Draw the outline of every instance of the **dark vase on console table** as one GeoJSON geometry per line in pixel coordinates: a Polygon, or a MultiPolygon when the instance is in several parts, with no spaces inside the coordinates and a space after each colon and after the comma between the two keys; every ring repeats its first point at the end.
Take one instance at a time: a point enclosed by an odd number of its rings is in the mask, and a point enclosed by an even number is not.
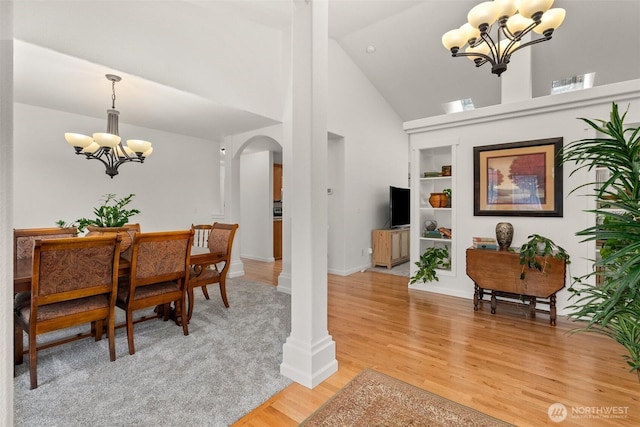
{"type": "Polygon", "coordinates": [[[504,251],[509,249],[512,242],[514,230],[512,224],[507,222],[499,222],[496,226],[496,239],[499,246],[499,250],[504,251]]]}

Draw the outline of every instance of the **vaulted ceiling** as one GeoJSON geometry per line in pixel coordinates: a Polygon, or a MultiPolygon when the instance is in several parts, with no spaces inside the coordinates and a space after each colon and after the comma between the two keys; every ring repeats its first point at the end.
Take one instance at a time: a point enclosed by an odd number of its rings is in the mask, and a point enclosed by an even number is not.
{"type": "MultiPolygon", "coordinates": [[[[273,64],[265,74],[265,83],[247,68],[262,66],[279,41],[276,31],[290,26],[292,1],[284,0],[83,1],[46,1],[16,0],[14,4],[15,66],[15,101],[80,114],[105,117],[112,89],[103,74],[114,73],[123,75],[123,81],[116,86],[123,122],[209,139],[267,126],[277,122],[280,113],[268,101],[281,102],[286,90],[269,80],[286,64],[273,64]],[[225,75],[215,75],[223,65],[237,72],[225,75]],[[242,31],[255,33],[253,37],[237,37],[242,31]],[[250,99],[259,91],[265,101],[250,99]],[[247,76],[241,90],[238,83],[247,76]]],[[[466,58],[452,58],[440,43],[442,34],[465,23],[468,11],[480,1],[388,0],[329,0],[329,34],[346,52],[404,121],[443,114],[442,103],[470,97],[477,108],[500,103],[500,78],[491,74],[487,65],[478,69],[466,58]],[[367,53],[368,46],[376,47],[374,53],[367,53]]],[[[548,95],[553,80],[591,72],[596,72],[595,86],[640,78],[640,0],[555,1],[554,7],[566,8],[567,18],[550,41],[532,47],[533,76],[532,89],[534,97],[548,95]]]]}

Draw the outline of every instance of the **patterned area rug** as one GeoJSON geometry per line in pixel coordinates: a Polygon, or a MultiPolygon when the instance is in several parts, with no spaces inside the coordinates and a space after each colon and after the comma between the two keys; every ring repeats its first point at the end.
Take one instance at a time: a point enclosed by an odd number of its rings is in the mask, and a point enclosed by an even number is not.
{"type": "Polygon", "coordinates": [[[302,423],[303,427],[370,426],[456,426],[512,426],[512,425],[475,410],[454,402],[373,370],[365,369],[313,414],[302,423]]]}

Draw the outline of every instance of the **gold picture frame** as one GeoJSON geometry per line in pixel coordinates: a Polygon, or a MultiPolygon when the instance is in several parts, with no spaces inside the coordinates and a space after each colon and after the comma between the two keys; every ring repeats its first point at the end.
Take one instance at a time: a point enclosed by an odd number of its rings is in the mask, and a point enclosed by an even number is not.
{"type": "Polygon", "coordinates": [[[474,147],[474,216],[512,216],[563,217],[563,172],[558,154],[563,145],[563,137],[552,138],[474,147]]]}

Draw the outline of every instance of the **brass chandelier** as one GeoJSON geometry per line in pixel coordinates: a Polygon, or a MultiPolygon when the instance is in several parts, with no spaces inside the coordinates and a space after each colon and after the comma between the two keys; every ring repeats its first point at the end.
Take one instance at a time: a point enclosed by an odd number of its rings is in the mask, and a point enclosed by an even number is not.
{"type": "Polygon", "coordinates": [[[553,33],[562,23],[565,17],[566,11],[561,8],[550,8],[554,0],[494,0],[481,3],[471,9],[467,17],[468,21],[459,28],[449,31],[443,35],[442,42],[446,49],[450,50],[453,57],[467,56],[478,67],[488,62],[492,65],[491,72],[499,76],[506,70],[512,54],[522,48],[546,41],[551,39],[553,33]],[[527,41],[522,39],[532,31],[543,36],[527,41]],[[462,53],[461,48],[468,46],[462,53]]]}
{"type": "Polygon", "coordinates": [[[77,133],[65,133],[65,138],[69,144],[73,146],[77,155],[85,155],[87,159],[95,159],[100,161],[105,165],[106,169],[105,173],[112,178],[118,174],[118,167],[122,164],[130,162],[136,162],[143,163],[146,158],[152,153],[153,149],[151,142],[140,140],[127,140],[127,145],[123,145],[119,136],[118,123],[119,111],[115,110],[115,83],[120,81],[121,77],[111,74],[106,74],[106,78],[112,82],[112,107],[107,110],[107,129],[106,133],[93,133],[92,137],[77,133]]]}

